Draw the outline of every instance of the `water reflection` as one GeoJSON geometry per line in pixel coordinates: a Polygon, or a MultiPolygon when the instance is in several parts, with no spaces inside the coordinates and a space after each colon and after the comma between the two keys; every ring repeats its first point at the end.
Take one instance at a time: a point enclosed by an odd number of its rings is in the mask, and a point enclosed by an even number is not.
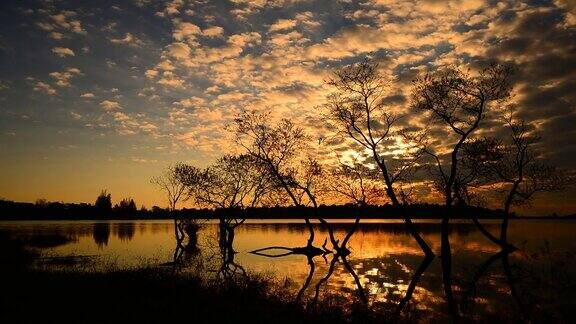
{"type": "Polygon", "coordinates": [[[404,296],[399,302],[394,312],[394,318],[398,318],[401,314],[401,313],[405,308],[412,298],[415,290],[421,278],[428,268],[434,259],[434,256],[426,254],[422,262],[418,267],[414,273],[407,288],[404,296]]]}
{"type": "Polygon", "coordinates": [[[120,222],[122,223],[118,223],[114,224],[113,230],[113,234],[117,237],[122,241],[130,241],[134,237],[135,229],[135,224],[132,222],[120,222]]]}
{"type": "MultiPolygon", "coordinates": [[[[336,239],[333,225],[323,222],[325,232],[323,245],[319,247],[312,245],[309,237],[306,247],[270,246],[252,250],[251,254],[273,259],[301,255],[305,256],[309,272],[303,279],[295,298],[296,303],[300,301],[308,287],[312,285],[315,272],[321,263],[320,255],[327,264],[327,256],[331,257],[325,273],[316,280],[310,299],[309,307],[315,307],[320,297],[322,288],[331,280],[337,283],[330,288],[341,293],[354,292],[362,304],[374,306],[389,312],[391,320],[399,320],[401,316],[412,316],[416,313],[421,313],[421,318],[436,319],[450,317],[455,321],[462,317],[474,321],[478,321],[488,314],[505,314],[510,311],[502,307],[501,303],[511,297],[517,306],[520,315],[515,318],[527,320],[525,304],[520,297],[510,265],[510,257],[515,254],[516,249],[505,249],[492,253],[480,250],[476,244],[468,244],[469,248],[476,246],[478,254],[463,253],[459,248],[455,256],[459,260],[474,259],[464,263],[470,265],[488,253],[486,260],[477,266],[476,271],[458,269],[454,275],[451,265],[447,271],[445,260],[439,260],[432,255],[422,253],[417,263],[418,253],[411,253],[394,257],[386,256],[375,258],[355,258],[347,244],[353,237],[359,223],[358,219],[354,224],[338,228],[342,231],[345,228],[343,239],[336,239]],[[475,293],[482,277],[488,277],[488,282],[482,284],[483,288],[492,288],[482,295],[475,293]],[[498,260],[503,268],[495,274],[489,275],[488,271],[498,260]],[[505,284],[496,282],[499,277],[505,278],[505,284]],[[346,278],[348,274],[352,279],[352,286],[346,278]],[[437,260],[435,268],[429,269],[435,260],[437,260]],[[422,278],[427,274],[427,280],[422,283],[422,278]],[[326,247],[327,242],[331,242],[331,248],[326,247]],[[474,273],[471,279],[467,277],[469,273],[474,273]],[[411,274],[410,278],[406,280],[407,274],[411,274]]],[[[452,227],[451,232],[466,235],[470,233],[468,225],[460,228],[452,227]]]]}
{"type": "Polygon", "coordinates": [[[246,269],[234,260],[237,253],[234,249],[235,228],[243,223],[243,221],[234,223],[221,219],[219,223],[219,228],[218,243],[221,261],[221,265],[217,272],[217,277],[226,280],[232,279],[238,275],[246,275],[246,269]]]}
{"type": "Polygon", "coordinates": [[[314,258],[321,255],[327,263],[326,255],[332,252],[326,248],[327,239],[325,241],[321,248],[313,246],[314,235],[312,231],[307,240],[306,246],[300,247],[273,246],[257,249],[250,252],[252,254],[272,258],[280,258],[295,255],[301,255],[306,257],[307,263],[309,270],[302,286],[299,290],[296,296],[296,302],[300,302],[304,293],[309,286],[315,272],[315,263],[314,258]]]}
{"type": "MultiPolygon", "coordinates": [[[[198,269],[221,279],[243,276],[245,272],[263,272],[272,273],[291,290],[295,301],[308,303],[309,308],[327,296],[341,295],[344,303],[364,303],[370,308],[393,317],[416,316],[423,320],[441,318],[449,313],[443,287],[441,259],[427,258],[406,233],[401,231],[402,224],[338,223],[318,224],[314,226],[315,237],[311,240],[309,229],[305,224],[247,223],[237,226],[219,222],[205,223],[202,227],[188,233],[187,239],[179,243],[174,240],[173,225],[169,222],[149,222],[77,222],[36,223],[13,225],[0,223],[0,229],[7,230],[29,239],[29,244],[37,246],[51,256],[98,256],[104,261],[114,260],[120,266],[135,266],[146,260],[159,264],[178,265],[178,269],[198,269]],[[40,237],[67,237],[66,242],[55,244],[38,243],[40,237]]],[[[576,249],[576,243],[573,239],[576,223],[566,222],[561,225],[537,221],[513,223],[510,234],[512,242],[521,250],[502,252],[475,230],[473,224],[453,224],[450,234],[453,249],[452,288],[458,316],[474,321],[488,314],[514,313],[516,318],[534,321],[569,309],[575,295],[564,287],[573,287],[574,264],[568,261],[576,249]],[[547,239],[550,243],[548,249],[539,249],[547,239]]],[[[437,252],[440,246],[437,224],[421,225],[423,236],[437,252]]]]}
{"type": "MultiPolygon", "coordinates": [[[[345,272],[351,276],[354,282],[356,295],[364,306],[368,306],[369,300],[361,279],[355,269],[363,270],[361,264],[357,264],[359,267],[352,266],[348,258],[351,254],[348,243],[360,225],[360,219],[356,218],[353,223],[343,227],[337,225],[335,226],[326,221],[322,222],[323,227],[328,233],[321,247],[315,247],[312,243],[315,234],[310,234],[306,246],[302,247],[270,246],[254,250],[249,253],[270,258],[280,258],[295,255],[305,255],[309,269],[310,270],[296,296],[295,301],[299,302],[310,285],[315,272],[316,266],[314,258],[321,256],[327,264],[328,263],[326,255],[331,255],[331,259],[326,274],[317,281],[314,288],[314,292],[309,306],[313,308],[317,305],[322,287],[326,285],[335,272],[339,264],[344,271],[340,271],[336,278],[338,282],[344,282],[342,273],[345,272]],[[333,229],[336,227],[344,230],[345,234],[342,239],[337,239],[333,229]],[[328,238],[331,245],[331,249],[327,248],[328,238]]],[[[425,254],[424,260],[412,279],[405,296],[400,302],[395,310],[398,316],[412,296],[418,281],[426,269],[435,257],[431,254],[425,254]]],[[[378,291],[378,280],[374,276],[377,275],[378,269],[371,279],[369,272],[365,272],[363,276],[364,282],[369,284],[378,291]]],[[[379,283],[385,286],[389,283],[379,283]]],[[[344,291],[347,287],[340,287],[344,291]]]]}
{"type": "Polygon", "coordinates": [[[342,244],[340,241],[335,239],[334,231],[332,225],[328,223],[324,223],[329,233],[330,240],[334,250],[331,262],[328,270],[326,276],[319,280],[320,281],[316,284],[315,293],[313,300],[312,305],[315,306],[319,297],[320,288],[321,288],[323,284],[327,283],[330,278],[333,274],[337,263],[340,261],[346,270],[353,278],[356,285],[358,296],[365,305],[368,301],[363,287],[358,276],[355,271],[350,265],[349,261],[347,259],[351,252],[348,247],[348,242],[357,229],[361,219],[356,218],[352,226],[348,229],[346,234],[342,240],[342,244]]]}
{"type": "Polygon", "coordinates": [[[99,223],[94,223],[93,226],[92,236],[97,246],[101,249],[106,246],[108,245],[108,243],[110,236],[110,223],[106,222],[97,222],[99,223]]]}
{"type": "Polygon", "coordinates": [[[461,297],[460,308],[461,313],[470,318],[474,318],[476,304],[479,300],[476,295],[477,287],[482,277],[486,276],[489,268],[499,261],[502,267],[502,274],[503,272],[509,293],[517,306],[522,320],[526,320],[526,309],[515,285],[515,282],[509,262],[510,254],[514,252],[510,250],[502,250],[502,251],[491,256],[483,263],[479,266],[470,283],[468,288],[464,290],[461,297]]]}
{"type": "Polygon", "coordinates": [[[199,261],[201,263],[196,262],[196,267],[198,268],[202,262],[197,258],[200,253],[200,248],[198,244],[198,231],[200,227],[196,222],[182,220],[176,225],[175,246],[171,263],[170,261],[162,265],[170,265],[174,266],[174,270],[180,270],[184,267],[191,266],[192,260],[199,261]]]}

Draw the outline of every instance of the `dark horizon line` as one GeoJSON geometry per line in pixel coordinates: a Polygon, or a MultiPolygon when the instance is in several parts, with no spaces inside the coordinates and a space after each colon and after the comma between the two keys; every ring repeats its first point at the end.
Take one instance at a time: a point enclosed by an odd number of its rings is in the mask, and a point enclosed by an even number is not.
{"type": "MultiPolygon", "coordinates": [[[[17,201],[8,199],[0,196],[0,212],[5,208],[5,203],[12,204],[37,206],[39,201],[43,201],[45,206],[52,205],[61,205],[67,207],[95,207],[95,203],[85,202],[76,202],[50,201],[46,199],[38,199],[34,202],[26,201],[17,201]]],[[[524,215],[512,211],[509,217],[522,218],[543,218],[566,217],[576,217],[576,213],[554,211],[550,212],[546,215],[541,214],[532,216],[524,215]]],[[[277,205],[273,206],[245,207],[240,209],[243,210],[282,209],[313,209],[313,206],[298,206],[288,205],[286,206],[277,205]]],[[[503,208],[495,208],[467,205],[461,206],[453,206],[453,208],[463,210],[469,209],[476,210],[483,210],[489,213],[503,213],[503,208]]],[[[336,208],[340,207],[361,209],[361,207],[353,203],[335,204],[325,204],[321,203],[317,208],[336,208]]],[[[177,212],[195,211],[210,212],[216,212],[223,208],[201,208],[193,207],[191,208],[183,207],[175,210],[177,212]]],[[[420,202],[408,204],[409,207],[428,206],[442,209],[446,206],[441,203],[420,202]]],[[[148,207],[143,204],[137,211],[140,212],[144,211],[148,212],[156,209],[168,211],[169,207],[162,207],[155,205],[148,207]]],[[[379,205],[367,205],[366,208],[395,208],[392,204],[387,202],[379,205]]],[[[135,200],[129,197],[122,200],[135,200]]],[[[388,217],[384,217],[381,219],[395,219],[388,217]]],[[[0,220],[4,218],[1,213],[0,214],[0,220]]],[[[422,219],[419,217],[411,217],[415,219],[422,219]]],[[[491,218],[486,216],[482,218],[491,218]]],[[[494,217],[496,220],[498,217],[494,217]]]]}
{"type": "MultiPolygon", "coordinates": [[[[19,219],[13,218],[0,218],[0,221],[134,221],[157,220],[172,220],[172,218],[159,217],[147,218],[114,217],[110,218],[70,218],[66,217],[64,218],[23,218],[19,219]]],[[[558,216],[520,216],[512,217],[511,220],[576,220],[576,214],[570,214],[572,215],[558,216]]],[[[307,217],[267,217],[263,218],[257,217],[245,217],[244,220],[302,220],[307,217]]],[[[400,217],[362,217],[361,220],[404,220],[400,217]]],[[[442,220],[442,217],[412,217],[411,220],[442,220]]],[[[355,217],[325,217],[326,220],[355,220],[355,217]]],[[[190,218],[190,220],[197,220],[201,221],[210,220],[217,220],[220,218],[214,217],[204,217],[202,218],[190,218]]],[[[452,220],[472,220],[472,217],[453,217],[452,220]]],[[[501,220],[501,218],[491,217],[484,217],[479,220],[501,220]]],[[[308,218],[312,221],[319,219],[317,218],[308,218]]]]}
{"type": "MultiPolygon", "coordinates": [[[[131,209],[119,208],[101,209],[92,204],[80,203],[46,202],[42,204],[12,201],[0,199],[0,220],[135,220],[183,218],[188,219],[212,219],[227,218],[250,219],[299,219],[308,218],[315,219],[319,218],[336,219],[355,219],[359,214],[361,219],[380,219],[384,220],[403,219],[397,213],[397,208],[389,204],[381,205],[372,205],[361,207],[353,204],[325,205],[320,205],[316,211],[313,207],[278,206],[262,207],[251,207],[240,209],[183,208],[172,211],[156,206],[150,209],[131,209]]],[[[456,206],[456,213],[468,215],[452,217],[452,219],[503,219],[503,213],[502,209],[493,209],[471,206],[456,206]]],[[[412,219],[419,220],[428,220],[440,219],[446,207],[440,204],[422,203],[407,205],[412,219]]],[[[515,219],[567,219],[576,218],[576,214],[559,215],[555,213],[546,216],[542,215],[531,216],[519,215],[513,213],[509,216],[515,219]]]]}

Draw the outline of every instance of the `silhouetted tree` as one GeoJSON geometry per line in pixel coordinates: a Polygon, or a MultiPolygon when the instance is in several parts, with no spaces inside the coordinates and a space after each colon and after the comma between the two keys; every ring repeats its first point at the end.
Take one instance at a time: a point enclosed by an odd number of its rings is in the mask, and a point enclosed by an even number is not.
{"type": "Polygon", "coordinates": [[[237,136],[237,142],[246,149],[247,153],[260,163],[266,172],[270,174],[272,179],[276,182],[276,186],[284,190],[293,204],[297,206],[316,203],[316,198],[312,191],[312,186],[319,171],[319,165],[311,158],[301,152],[307,152],[307,143],[309,139],[302,129],[286,118],[275,125],[270,124],[270,113],[245,112],[235,119],[234,130],[237,136]],[[306,197],[307,201],[302,199],[306,197]]]}
{"type": "Polygon", "coordinates": [[[484,261],[476,271],[469,285],[468,289],[463,290],[462,296],[461,309],[465,315],[472,315],[473,308],[475,301],[475,295],[476,287],[481,278],[487,274],[489,269],[497,260],[501,260],[502,270],[504,276],[512,298],[516,304],[519,311],[521,322],[531,322],[528,318],[528,314],[525,302],[520,294],[516,285],[509,259],[510,255],[513,251],[504,249],[494,254],[484,261]]]}
{"type": "Polygon", "coordinates": [[[189,221],[179,218],[175,212],[178,202],[187,200],[191,195],[190,189],[198,184],[198,178],[201,171],[197,168],[181,163],[177,163],[167,167],[160,176],[154,177],[150,180],[152,184],[156,185],[160,190],[164,192],[167,198],[169,211],[171,213],[174,220],[174,228],[175,236],[178,245],[181,245],[186,233],[185,229],[189,225],[189,221]]]}
{"type": "MultiPolygon", "coordinates": [[[[534,127],[517,116],[512,105],[509,111],[504,115],[503,122],[509,134],[508,138],[501,140],[490,138],[485,138],[474,141],[469,145],[465,147],[462,159],[470,176],[471,182],[478,186],[498,187],[494,191],[502,193],[504,214],[499,239],[491,236],[492,240],[504,247],[508,247],[507,236],[508,224],[512,206],[527,204],[537,192],[561,190],[569,181],[565,174],[553,166],[549,165],[539,157],[534,148],[540,139],[535,133],[534,127]]],[[[468,192],[467,187],[470,183],[460,184],[460,192],[468,192]]]]}
{"type": "Polygon", "coordinates": [[[133,217],[136,215],[137,209],[135,202],[132,198],[123,198],[119,203],[114,206],[113,211],[118,215],[121,217],[133,217]]]}
{"type": "Polygon", "coordinates": [[[233,247],[235,235],[235,228],[240,224],[234,224],[227,222],[221,222],[219,224],[219,246],[221,261],[221,263],[217,273],[218,276],[225,280],[232,280],[236,275],[240,274],[246,276],[246,271],[242,266],[235,261],[236,252],[233,247]]]}
{"type": "Polygon", "coordinates": [[[561,190],[567,182],[565,175],[555,167],[546,163],[536,156],[533,148],[540,138],[534,135],[529,132],[529,127],[524,120],[516,117],[512,112],[505,120],[507,127],[511,134],[512,143],[506,151],[501,160],[497,162],[495,170],[500,180],[508,184],[509,188],[504,203],[504,219],[501,226],[500,240],[507,243],[507,236],[508,222],[512,205],[519,205],[528,203],[536,193],[544,191],[554,191],[561,190]]]}
{"type": "MultiPolygon", "coordinates": [[[[414,109],[429,112],[431,117],[439,123],[438,129],[445,132],[446,139],[453,137],[453,142],[446,140],[435,150],[432,146],[425,147],[425,152],[433,158],[436,167],[438,182],[443,192],[446,207],[451,207],[455,199],[454,194],[454,185],[458,175],[458,164],[460,150],[478,129],[488,110],[493,107],[495,103],[501,103],[508,99],[511,91],[510,78],[511,68],[501,65],[493,65],[474,75],[456,68],[450,68],[426,75],[414,81],[412,91],[413,105],[414,109]],[[447,151],[445,155],[440,154],[435,151],[447,151]],[[446,150],[446,144],[451,148],[446,150]]],[[[448,219],[449,214],[443,218],[448,219]]]]}
{"type": "Polygon", "coordinates": [[[321,248],[310,245],[303,247],[270,246],[251,251],[249,253],[260,256],[271,258],[279,258],[294,255],[301,255],[306,257],[309,270],[308,274],[297,294],[295,300],[298,304],[302,299],[304,293],[308,288],[314,275],[316,267],[315,266],[314,258],[321,255],[327,263],[326,255],[332,252],[326,248],[326,240],[321,248]]]}
{"type": "Polygon", "coordinates": [[[451,282],[451,251],[448,233],[448,227],[450,219],[453,215],[452,208],[455,198],[454,193],[455,186],[458,175],[458,164],[460,150],[467,140],[471,138],[479,128],[489,109],[494,108],[494,104],[502,103],[509,98],[511,89],[510,78],[511,70],[508,66],[494,64],[476,74],[454,67],[427,74],[414,80],[412,92],[412,105],[415,110],[428,112],[433,119],[438,122],[438,130],[443,137],[439,142],[443,146],[435,149],[429,146],[424,149],[427,154],[432,157],[436,168],[437,184],[444,196],[446,211],[442,217],[441,243],[442,265],[445,293],[453,315],[458,315],[453,300],[451,282]],[[441,154],[437,152],[447,152],[447,154],[441,154]]]}
{"type": "Polygon", "coordinates": [[[393,206],[398,208],[401,212],[408,230],[426,254],[433,255],[432,251],[426,242],[421,237],[416,227],[412,222],[404,207],[407,201],[401,187],[401,183],[406,181],[415,169],[417,161],[422,154],[422,150],[413,141],[420,141],[418,136],[409,136],[400,128],[395,126],[400,116],[394,112],[385,102],[385,90],[389,82],[379,72],[378,64],[365,60],[359,63],[337,70],[327,82],[337,91],[329,96],[328,109],[328,117],[331,124],[342,136],[360,147],[362,151],[368,151],[379,172],[384,185],[385,191],[393,206]],[[403,147],[403,154],[393,154],[399,147],[403,147]]]}
{"type": "Polygon", "coordinates": [[[222,258],[222,266],[218,274],[227,277],[239,269],[243,271],[242,267],[233,262],[235,252],[233,248],[234,229],[245,221],[245,216],[241,214],[246,207],[256,207],[260,202],[262,198],[270,190],[270,184],[267,173],[261,172],[259,163],[251,155],[243,155],[226,155],[218,159],[215,163],[204,169],[199,169],[192,166],[181,165],[179,178],[186,187],[187,195],[195,201],[200,206],[212,209],[218,214],[219,224],[219,245],[222,258]]]}
{"type": "Polygon", "coordinates": [[[258,163],[251,155],[226,155],[220,158],[212,165],[207,168],[201,173],[199,182],[196,186],[194,198],[198,204],[213,208],[217,208],[227,210],[242,209],[248,207],[256,207],[267,192],[269,188],[269,183],[267,175],[260,172],[258,163]]]}
{"type": "MultiPolygon", "coordinates": [[[[266,174],[276,189],[276,193],[281,193],[277,197],[282,199],[282,192],[288,197],[288,201],[298,207],[312,205],[316,211],[318,206],[316,189],[322,173],[322,169],[319,163],[307,154],[308,137],[301,128],[296,126],[293,122],[287,119],[282,119],[276,124],[271,124],[269,113],[244,112],[235,118],[233,129],[236,135],[237,143],[243,147],[247,152],[261,166],[261,170],[266,174]]],[[[312,244],[314,234],[309,219],[304,218],[310,232],[309,245],[312,244]]],[[[323,219],[319,220],[324,223],[323,219]]]]}
{"type": "Polygon", "coordinates": [[[378,177],[377,170],[371,168],[355,159],[352,163],[348,164],[341,161],[338,167],[332,170],[327,181],[328,190],[334,194],[338,198],[350,201],[360,207],[371,205],[375,205],[382,202],[382,197],[386,195],[385,191],[380,188],[382,187],[373,180],[378,177]]]}
{"type": "Polygon", "coordinates": [[[168,206],[170,210],[175,210],[178,202],[181,200],[186,200],[187,196],[185,195],[187,187],[182,180],[184,173],[188,176],[194,176],[189,172],[183,172],[186,167],[183,163],[179,163],[167,167],[160,176],[153,177],[150,181],[166,194],[168,202],[168,206]]]}
{"type": "Polygon", "coordinates": [[[39,207],[42,208],[46,208],[49,204],[49,203],[46,199],[40,198],[42,199],[37,199],[34,204],[39,207]]]}
{"type": "Polygon", "coordinates": [[[102,190],[100,194],[97,198],[95,202],[95,207],[100,215],[105,217],[109,216],[112,210],[111,194],[106,191],[107,190],[102,190]]]}

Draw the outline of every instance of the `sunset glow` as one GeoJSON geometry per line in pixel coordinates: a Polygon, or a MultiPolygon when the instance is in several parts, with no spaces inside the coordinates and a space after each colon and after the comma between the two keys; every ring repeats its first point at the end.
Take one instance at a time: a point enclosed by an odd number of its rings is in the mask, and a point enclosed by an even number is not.
{"type": "MultiPolygon", "coordinates": [[[[100,189],[108,189],[116,200],[133,196],[137,204],[166,206],[164,198],[148,181],[168,165],[179,160],[204,167],[224,153],[238,151],[226,127],[241,110],[271,111],[274,118],[287,117],[305,129],[315,141],[332,136],[332,131],[322,120],[322,108],[332,90],[325,82],[334,69],[369,58],[379,61],[381,73],[390,79],[385,99],[393,111],[406,112],[410,109],[410,82],[421,73],[454,64],[469,67],[474,73],[491,60],[512,64],[516,69],[513,100],[519,107],[521,115],[535,125],[540,136],[539,153],[558,167],[573,172],[576,153],[575,112],[576,13],[573,1],[407,1],[403,0],[377,1],[241,1],[162,1],[136,0],[120,1],[2,1],[1,7],[0,56],[0,197],[18,201],[34,201],[39,198],[70,202],[93,202],[100,189]]],[[[528,214],[575,213],[573,189],[536,200],[528,214]]],[[[421,112],[402,119],[401,126],[429,126],[429,117],[421,112]]],[[[338,154],[325,142],[316,149],[320,159],[334,161],[338,154]]],[[[479,134],[499,132],[487,123],[479,134]]],[[[403,153],[401,144],[389,154],[403,153]]]]}

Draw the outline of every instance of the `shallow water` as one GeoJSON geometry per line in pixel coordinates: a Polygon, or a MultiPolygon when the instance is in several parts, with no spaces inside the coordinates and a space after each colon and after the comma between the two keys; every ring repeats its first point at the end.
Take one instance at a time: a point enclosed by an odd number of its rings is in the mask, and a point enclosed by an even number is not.
{"type": "MultiPolygon", "coordinates": [[[[247,221],[235,229],[233,243],[234,253],[227,253],[219,247],[219,227],[215,221],[204,222],[198,234],[197,245],[182,252],[181,258],[191,271],[203,271],[207,277],[248,271],[268,274],[293,291],[296,296],[310,277],[310,282],[304,290],[305,297],[313,299],[314,295],[329,295],[344,296],[344,303],[361,299],[362,291],[373,307],[394,308],[404,296],[424,258],[415,241],[404,230],[403,223],[396,221],[364,221],[351,237],[348,246],[351,253],[343,258],[335,258],[332,253],[312,258],[310,263],[305,255],[292,254],[280,257],[269,257],[248,253],[254,250],[274,246],[292,248],[305,246],[309,233],[303,221],[267,220],[263,221],[247,221]]],[[[574,272],[572,262],[566,262],[576,250],[576,222],[570,221],[516,220],[511,222],[509,233],[510,241],[521,249],[503,258],[493,257],[499,250],[468,222],[460,221],[453,225],[450,236],[453,253],[453,287],[461,302],[462,311],[477,315],[502,311],[515,312],[522,316],[523,308],[538,306],[555,308],[547,304],[549,295],[571,298],[565,291],[554,291],[566,284],[549,284],[543,297],[538,294],[542,289],[536,285],[545,280],[554,281],[558,272],[571,284],[574,272]],[[514,283],[525,301],[518,302],[506,272],[505,263],[514,275],[514,283]]],[[[30,245],[39,249],[46,260],[58,260],[62,257],[88,257],[90,269],[99,270],[112,266],[120,268],[167,264],[174,262],[176,246],[172,221],[33,221],[27,222],[0,222],[0,230],[26,239],[30,245]]],[[[444,308],[440,263],[437,257],[426,267],[422,277],[416,283],[414,293],[409,303],[412,311],[421,313],[422,318],[436,314],[444,308]]],[[[427,221],[419,224],[424,238],[438,255],[440,246],[439,222],[427,221]]],[[[352,229],[351,221],[330,221],[336,238],[340,240],[352,229]]],[[[315,225],[314,246],[321,247],[329,234],[324,227],[315,225]]],[[[495,233],[499,230],[497,222],[486,221],[487,228],[495,233]]],[[[288,252],[284,248],[267,251],[275,255],[288,252]]],[[[56,263],[52,266],[66,268],[66,264],[56,263]]],[[[51,266],[49,261],[42,266],[51,266]]],[[[330,249],[329,240],[325,248],[330,249]]]]}

